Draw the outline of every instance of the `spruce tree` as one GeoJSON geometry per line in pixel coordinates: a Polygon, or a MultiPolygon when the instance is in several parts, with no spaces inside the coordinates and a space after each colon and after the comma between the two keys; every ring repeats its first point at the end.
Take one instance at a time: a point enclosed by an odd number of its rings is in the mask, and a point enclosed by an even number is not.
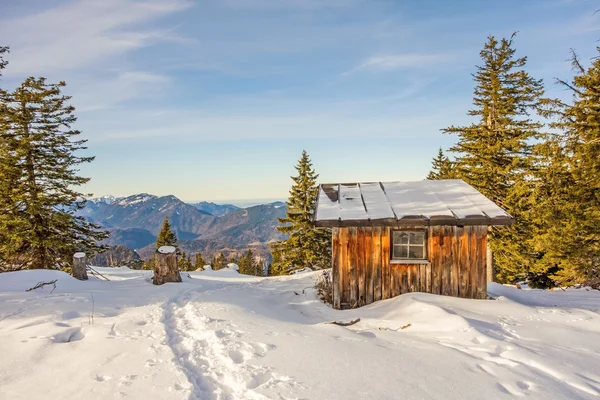
{"type": "Polygon", "coordinates": [[[455,165],[456,174],[515,217],[516,221],[513,226],[492,228],[490,244],[493,251],[497,274],[500,281],[512,281],[529,270],[535,261],[536,256],[530,245],[530,240],[533,233],[525,212],[532,206],[531,199],[533,188],[532,177],[538,157],[535,153],[535,141],[542,137],[544,125],[531,117],[539,115],[543,107],[550,102],[544,98],[543,81],[532,78],[525,69],[527,57],[516,57],[513,45],[514,33],[511,38],[498,40],[491,35],[480,54],[483,62],[474,75],[475,85],[473,108],[467,114],[477,119],[472,125],[460,127],[452,126],[442,131],[458,136],[458,142],[450,150],[456,154],[455,165]]]}
{"type": "Polygon", "coordinates": [[[315,228],[313,224],[313,218],[318,192],[317,175],[314,170],[307,152],[303,151],[296,168],[298,175],[292,177],[293,183],[287,203],[286,218],[277,218],[282,225],[277,227],[278,231],[288,235],[287,239],[276,243],[271,246],[273,261],[272,270],[274,274],[286,274],[298,269],[308,268],[315,269],[329,268],[331,263],[331,232],[326,229],[315,228]]]}
{"type": "Polygon", "coordinates": [[[195,255],[194,268],[196,270],[204,270],[204,265],[205,267],[206,263],[201,254],[202,253],[198,253],[195,255]]]}
{"type": "Polygon", "coordinates": [[[211,265],[212,269],[216,271],[225,268],[227,265],[227,260],[224,254],[222,252],[217,255],[218,256],[213,257],[213,259],[211,265]]]}
{"type": "Polygon", "coordinates": [[[4,54],[10,53],[9,52],[9,47],[7,46],[0,46],[0,77],[2,77],[2,70],[5,69],[8,64],[8,61],[4,59],[4,54]]]}
{"type": "Polygon", "coordinates": [[[554,277],[562,284],[584,283],[600,288],[600,58],[596,57],[588,69],[584,67],[573,52],[572,63],[576,74],[571,83],[560,79],[559,83],[572,92],[573,104],[563,107],[560,120],[553,126],[563,132],[562,142],[558,142],[553,154],[557,160],[549,166],[543,179],[546,184],[550,173],[554,173],[557,178],[545,198],[546,202],[543,229],[545,236],[537,243],[544,251],[546,260],[559,268],[554,277]]]}
{"type": "Polygon", "coordinates": [[[184,271],[191,271],[193,270],[191,261],[188,257],[186,252],[182,252],[182,254],[178,261],[178,266],[179,270],[184,271]]]}
{"type": "Polygon", "coordinates": [[[249,275],[250,266],[249,265],[247,256],[248,252],[246,252],[240,256],[238,264],[240,274],[249,275]]]}
{"type": "Polygon", "coordinates": [[[442,148],[440,146],[438,154],[432,161],[432,168],[427,177],[428,180],[453,179],[454,178],[453,169],[453,164],[448,157],[444,155],[442,148]]]}
{"type": "MultiPolygon", "coordinates": [[[[45,78],[29,77],[12,92],[0,91],[0,200],[3,211],[0,220],[0,231],[5,231],[0,237],[0,263],[4,264],[4,269],[29,268],[51,268],[70,263],[73,252],[82,251],[93,253],[107,248],[96,243],[108,237],[108,232],[99,231],[99,226],[86,221],[83,217],[76,216],[76,212],[85,206],[82,194],[76,191],[77,187],[87,183],[90,179],[78,175],[78,164],[93,162],[94,157],[80,157],[75,154],[85,148],[86,140],[76,139],[80,132],[71,128],[75,122],[74,107],[68,104],[70,97],[62,95],[61,90],[66,83],[48,84],[45,78]]],[[[7,64],[1,60],[2,67],[7,64]]]]}
{"type": "Polygon", "coordinates": [[[157,249],[163,246],[170,246],[177,247],[177,236],[172,232],[170,223],[169,222],[168,216],[165,216],[162,226],[156,241],[156,247],[157,249]]]}
{"type": "Polygon", "coordinates": [[[257,258],[250,248],[245,254],[240,257],[239,264],[239,270],[240,274],[250,275],[257,276],[262,276],[263,274],[262,268],[262,264],[257,258]]]}

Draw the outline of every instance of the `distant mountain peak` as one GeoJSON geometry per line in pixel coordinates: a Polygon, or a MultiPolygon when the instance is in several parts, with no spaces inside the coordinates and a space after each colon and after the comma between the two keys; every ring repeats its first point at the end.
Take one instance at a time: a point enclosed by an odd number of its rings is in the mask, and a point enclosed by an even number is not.
{"type": "Polygon", "coordinates": [[[104,195],[102,196],[86,198],[87,201],[94,203],[102,203],[110,205],[111,204],[120,199],[122,199],[120,197],[116,197],[112,195],[104,195]]]}
{"type": "Polygon", "coordinates": [[[202,212],[219,217],[224,216],[230,213],[239,209],[240,208],[231,204],[218,204],[213,202],[201,201],[201,202],[190,204],[192,205],[202,212]]]}
{"type": "Polygon", "coordinates": [[[118,204],[124,206],[129,206],[138,204],[146,202],[157,198],[157,196],[148,194],[146,193],[140,193],[142,194],[138,194],[119,199],[118,204]]]}

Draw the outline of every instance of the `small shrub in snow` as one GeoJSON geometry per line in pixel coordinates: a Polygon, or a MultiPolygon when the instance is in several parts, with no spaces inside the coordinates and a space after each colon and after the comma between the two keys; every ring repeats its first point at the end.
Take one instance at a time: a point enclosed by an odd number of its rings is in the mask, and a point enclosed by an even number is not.
{"type": "Polygon", "coordinates": [[[331,305],[333,302],[332,284],[331,275],[331,269],[326,269],[328,270],[323,270],[322,274],[318,275],[315,286],[320,299],[327,304],[331,305]]]}

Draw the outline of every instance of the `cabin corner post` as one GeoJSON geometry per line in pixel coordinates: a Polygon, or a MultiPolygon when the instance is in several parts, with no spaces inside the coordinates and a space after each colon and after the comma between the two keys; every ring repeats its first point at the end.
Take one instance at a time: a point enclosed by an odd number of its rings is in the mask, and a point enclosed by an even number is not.
{"type": "Polygon", "coordinates": [[[491,234],[491,227],[487,227],[486,250],[486,270],[487,277],[486,282],[495,282],[495,271],[493,257],[493,253],[491,249],[489,241],[491,234]]]}
{"type": "Polygon", "coordinates": [[[340,270],[340,246],[339,233],[340,229],[335,226],[332,230],[332,293],[333,303],[332,305],[334,309],[341,309],[341,299],[340,295],[341,291],[340,270]]]}

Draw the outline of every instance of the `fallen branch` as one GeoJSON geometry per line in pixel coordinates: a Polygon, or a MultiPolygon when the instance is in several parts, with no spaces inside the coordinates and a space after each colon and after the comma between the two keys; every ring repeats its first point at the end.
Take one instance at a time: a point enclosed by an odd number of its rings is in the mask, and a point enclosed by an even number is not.
{"type": "Polygon", "coordinates": [[[98,279],[102,279],[108,281],[109,281],[109,279],[96,270],[90,266],[86,266],[87,271],[89,271],[91,275],[92,275],[98,278],[98,279]]]}
{"type": "Polygon", "coordinates": [[[395,329],[383,327],[379,327],[378,329],[382,331],[392,331],[396,332],[400,330],[403,330],[413,325],[410,323],[406,324],[408,325],[404,325],[399,328],[395,329]]]}
{"type": "Polygon", "coordinates": [[[340,322],[336,321],[324,322],[327,324],[334,324],[340,326],[350,326],[360,322],[360,318],[358,318],[349,322],[340,322]]]}
{"type": "Polygon", "coordinates": [[[57,280],[56,278],[55,280],[47,282],[39,282],[33,287],[26,290],[26,292],[28,292],[36,289],[41,288],[47,285],[53,285],[53,292],[56,288],[56,284],[57,280]]]}

